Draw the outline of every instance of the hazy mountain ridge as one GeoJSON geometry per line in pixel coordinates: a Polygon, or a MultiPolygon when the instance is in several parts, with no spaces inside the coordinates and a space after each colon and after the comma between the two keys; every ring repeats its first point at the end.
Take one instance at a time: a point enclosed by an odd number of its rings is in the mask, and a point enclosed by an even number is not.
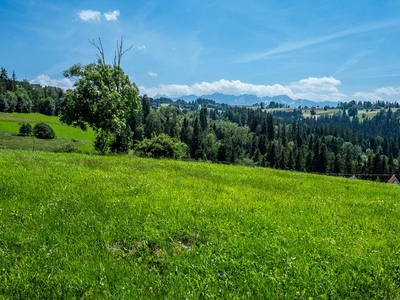
{"type": "Polygon", "coordinates": [[[293,108],[300,106],[304,107],[306,106],[310,107],[317,106],[321,107],[326,106],[336,107],[339,102],[333,101],[323,101],[319,102],[305,99],[299,99],[295,100],[286,95],[280,95],[269,97],[270,96],[261,97],[251,94],[236,95],[232,95],[220,93],[214,93],[212,94],[199,96],[193,95],[186,95],[178,97],[168,97],[164,95],[158,95],[153,98],[167,97],[175,101],[180,99],[189,102],[201,98],[213,100],[219,103],[223,103],[231,105],[252,105],[258,103],[265,102],[263,103],[268,104],[273,101],[277,103],[281,103],[293,108]]]}

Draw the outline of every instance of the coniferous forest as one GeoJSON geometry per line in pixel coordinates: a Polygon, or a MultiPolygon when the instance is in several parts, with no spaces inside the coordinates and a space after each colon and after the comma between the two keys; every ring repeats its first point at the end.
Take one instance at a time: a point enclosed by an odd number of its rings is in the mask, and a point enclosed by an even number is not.
{"type": "MultiPolygon", "coordinates": [[[[398,103],[381,102],[357,102],[339,103],[333,112],[328,114],[315,114],[316,108],[299,107],[289,108],[277,103],[263,103],[249,107],[228,105],[201,98],[189,102],[182,100],[173,101],[164,97],[155,99],[140,95],[141,107],[131,112],[127,120],[129,127],[124,136],[120,136],[112,144],[109,151],[122,153],[134,150],[138,155],[156,157],[174,158],[209,161],[221,163],[246,165],[350,177],[354,175],[361,179],[385,181],[394,173],[400,173],[400,159],[399,155],[400,139],[400,112],[398,103]],[[369,116],[357,114],[359,110],[376,111],[369,116]],[[308,110],[310,114],[304,114],[308,110]]],[[[39,113],[58,116],[63,112],[65,93],[62,89],[31,84],[26,80],[18,81],[14,73],[10,77],[5,69],[0,69],[0,112],[39,113]]],[[[325,112],[332,108],[324,107],[325,112]]]]}

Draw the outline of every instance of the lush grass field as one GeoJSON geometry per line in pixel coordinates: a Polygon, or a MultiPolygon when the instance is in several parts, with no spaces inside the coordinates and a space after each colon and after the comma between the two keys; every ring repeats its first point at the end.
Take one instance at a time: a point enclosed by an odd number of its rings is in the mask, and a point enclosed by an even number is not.
{"type": "Polygon", "coordinates": [[[242,299],[400,299],[400,216],[399,187],[386,184],[256,168],[128,157],[103,157],[68,154],[0,150],[0,299],[62,299],[75,298],[98,299],[242,299]]]}
{"type": "Polygon", "coordinates": [[[93,151],[94,134],[92,130],[85,131],[60,123],[58,117],[51,116],[47,116],[40,114],[6,113],[0,113],[0,148],[13,149],[32,149],[46,151],[53,151],[53,150],[64,146],[70,144],[77,148],[87,151],[93,151]],[[35,139],[31,137],[24,137],[18,136],[20,124],[22,122],[30,123],[33,127],[36,123],[43,122],[51,126],[55,132],[57,137],[55,140],[45,140],[35,139]]]}

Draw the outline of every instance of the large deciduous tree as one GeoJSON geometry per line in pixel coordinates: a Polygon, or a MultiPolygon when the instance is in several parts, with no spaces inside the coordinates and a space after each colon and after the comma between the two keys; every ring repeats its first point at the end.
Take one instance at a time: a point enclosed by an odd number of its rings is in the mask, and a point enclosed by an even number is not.
{"type": "Polygon", "coordinates": [[[65,97],[65,104],[60,116],[61,121],[65,123],[86,130],[88,126],[95,131],[96,136],[95,149],[103,154],[108,152],[111,149],[118,152],[126,151],[130,145],[131,141],[132,132],[130,128],[127,124],[127,118],[134,111],[138,109],[141,105],[137,86],[130,81],[129,77],[125,74],[120,65],[122,56],[131,48],[123,51],[123,41],[117,43],[117,48],[112,65],[106,64],[103,47],[100,38],[98,43],[90,41],[99,51],[97,62],[91,63],[86,65],[76,64],[64,72],[64,76],[68,78],[75,79],[74,88],[66,92],[65,97]]]}

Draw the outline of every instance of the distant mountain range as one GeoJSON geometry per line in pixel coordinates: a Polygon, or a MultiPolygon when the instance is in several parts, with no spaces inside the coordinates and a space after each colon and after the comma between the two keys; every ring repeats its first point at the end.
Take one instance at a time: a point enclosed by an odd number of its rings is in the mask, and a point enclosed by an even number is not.
{"type": "Polygon", "coordinates": [[[281,103],[293,108],[301,106],[303,107],[307,106],[309,107],[318,106],[322,107],[327,106],[336,107],[339,102],[332,101],[328,101],[318,102],[305,99],[299,99],[295,100],[286,95],[281,95],[270,97],[267,96],[263,97],[259,97],[255,95],[251,94],[245,94],[237,96],[233,95],[229,95],[220,93],[213,93],[215,94],[198,96],[194,95],[188,95],[177,97],[170,97],[163,95],[158,95],[152,98],[157,98],[164,97],[169,98],[175,101],[180,99],[189,102],[201,98],[213,100],[219,103],[223,103],[231,105],[251,105],[263,102],[268,105],[272,101],[277,103],[281,103]]]}

